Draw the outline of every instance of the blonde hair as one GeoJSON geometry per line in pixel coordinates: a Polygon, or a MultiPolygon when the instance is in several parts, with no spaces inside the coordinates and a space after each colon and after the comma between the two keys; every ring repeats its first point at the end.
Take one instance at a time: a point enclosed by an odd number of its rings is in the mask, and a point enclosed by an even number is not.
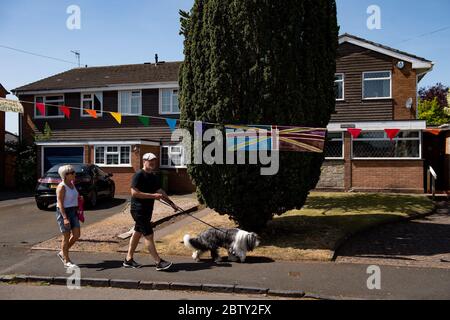
{"type": "Polygon", "coordinates": [[[68,172],[72,172],[76,170],[70,165],[63,165],[65,166],[61,166],[58,170],[58,173],[63,180],[64,180],[68,172]]]}

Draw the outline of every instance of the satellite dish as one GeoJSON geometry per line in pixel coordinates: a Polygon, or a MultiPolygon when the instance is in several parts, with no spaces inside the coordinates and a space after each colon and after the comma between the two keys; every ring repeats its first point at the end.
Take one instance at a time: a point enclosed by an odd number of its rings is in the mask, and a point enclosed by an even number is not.
{"type": "Polygon", "coordinates": [[[410,110],[411,109],[412,109],[413,102],[413,98],[408,98],[408,100],[406,102],[406,108],[410,110]]]}
{"type": "Polygon", "coordinates": [[[400,69],[402,69],[406,66],[405,65],[404,61],[400,61],[397,63],[397,67],[400,69]]]}

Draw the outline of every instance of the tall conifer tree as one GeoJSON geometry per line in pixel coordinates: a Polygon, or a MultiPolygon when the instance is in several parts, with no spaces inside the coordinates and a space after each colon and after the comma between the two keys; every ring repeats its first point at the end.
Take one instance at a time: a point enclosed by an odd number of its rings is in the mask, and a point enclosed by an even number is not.
{"type": "MultiPolygon", "coordinates": [[[[271,124],[293,126],[326,127],[336,104],[334,86],[338,40],[338,30],[335,0],[196,0],[190,13],[181,12],[181,32],[185,37],[184,48],[185,60],[180,71],[180,93],[181,119],[227,124],[271,124]]],[[[322,154],[280,152],[280,172],[273,176],[261,176],[259,165],[189,165],[188,171],[197,187],[198,199],[221,214],[228,214],[246,230],[260,231],[274,215],[280,215],[291,209],[302,208],[311,189],[315,188],[320,176],[320,169],[324,159],[322,154]]],[[[183,121],[183,126],[193,131],[193,125],[183,121]]]]}

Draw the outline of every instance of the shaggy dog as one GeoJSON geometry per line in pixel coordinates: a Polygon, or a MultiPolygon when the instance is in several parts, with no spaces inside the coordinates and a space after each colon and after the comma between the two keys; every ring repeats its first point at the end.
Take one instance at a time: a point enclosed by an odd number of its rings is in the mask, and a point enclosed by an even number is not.
{"type": "Polygon", "coordinates": [[[217,229],[211,228],[202,233],[196,238],[191,238],[190,235],[185,235],[183,240],[186,247],[193,250],[194,252],[192,256],[195,261],[200,261],[200,257],[205,251],[210,251],[212,259],[216,262],[220,261],[218,250],[220,248],[224,248],[228,250],[228,256],[230,261],[236,261],[239,259],[241,263],[245,262],[246,256],[248,251],[252,251],[259,245],[260,241],[257,234],[248,232],[238,229],[217,229]]]}

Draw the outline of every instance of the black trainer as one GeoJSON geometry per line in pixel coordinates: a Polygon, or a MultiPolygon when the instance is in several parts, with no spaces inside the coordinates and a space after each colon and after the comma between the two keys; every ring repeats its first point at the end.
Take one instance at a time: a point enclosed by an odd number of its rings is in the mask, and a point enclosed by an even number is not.
{"type": "Polygon", "coordinates": [[[123,267],[128,268],[132,268],[137,269],[142,267],[143,266],[134,261],[134,259],[133,259],[129,261],[128,262],[125,258],[125,261],[123,263],[123,267]]]}
{"type": "Polygon", "coordinates": [[[169,269],[173,264],[172,262],[168,262],[164,260],[161,260],[156,266],[156,270],[159,271],[163,271],[169,269]]]}

